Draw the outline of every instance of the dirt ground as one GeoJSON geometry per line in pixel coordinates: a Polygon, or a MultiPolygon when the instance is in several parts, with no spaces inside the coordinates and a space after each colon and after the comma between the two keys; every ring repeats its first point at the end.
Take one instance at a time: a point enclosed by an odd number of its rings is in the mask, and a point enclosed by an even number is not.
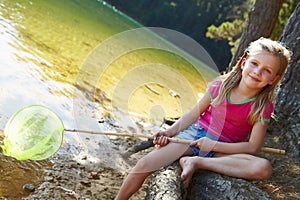
{"type": "MultiPolygon", "coordinates": [[[[261,153],[261,156],[267,158],[272,164],[273,169],[273,173],[270,179],[265,181],[253,181],[254,184],[261,189],[271,196],[275,200],[284,199],[293,200],[300,199],[300,186],[299,188],[300,180],[300,158],[293,158],[286,155],[280,155],[269,153],[261,153]]],[[[265,146],[282,149],[285,149],[278,144],[278,136],[267,135],[265,142],[265,146]]]]}
{"type": "MultiPolygon", "coordinates": [[[[2,189],[0,199],[19,199],[23,198],[28,200],[35,199],[104,199],[114,199],[115,196],[125,176],[136,161],[150,149],[135,154],[128,157],[125,156],[124,152],[133,145],[141,142],[141,139],[131,138],[110,138],[111,143],[107,144],[113,148],[109,149],[101,140],[87,136],[82,139],[89,141],[88,145],[93,145],[92,142],[97,145],[101,145],[101,149],[96,154],[92,154],[83,147],[71,145],[65,142],[60,151],[51,158],[44,161],[26,161],[28,167],[21,167],[27,172],[31,170],[28,166],[34,165],[35,170],[35,174],[31,173],[31,177],[20,185],[22,192],[18,196],[13,196],[6,191],[2,189]],[[32,192],[24,192],[24,186],[26,183],[31,185],[36,189],[32,192]],[[71,152],[77,152],[76,156],[71,152]]],[[[254,184],[267,193],[274,199],[300,199],[299,176],[300,178],[300,163],[298,158],[290,158],[285,155],[277,155],[269,153],[263,153],[260,155],[267,158],[272,162],[273,170],[273,175],[268,181],[253,181],[254,184]]],[[[3,160],[3,156],[1,153],[1,175],[11,176],[11,179],[6,177],[7,183],[19,181],[14,177],[16,173],[8,173],[9,167],[5,167],[3,160]]],[[[144,199],[146,191],[147,183],[145,183],[141,189],[132,198],[133,200],[144,199]]],[[[276,138],[269,136],[266,142],[266,146],[276,146],[276,138]]],[[[11,158],[5,158],[6,162],[11,166],[24,161],[17,161],[11,158]]],[[[0,184],[5,184],[2,180],[0,184]]]]}

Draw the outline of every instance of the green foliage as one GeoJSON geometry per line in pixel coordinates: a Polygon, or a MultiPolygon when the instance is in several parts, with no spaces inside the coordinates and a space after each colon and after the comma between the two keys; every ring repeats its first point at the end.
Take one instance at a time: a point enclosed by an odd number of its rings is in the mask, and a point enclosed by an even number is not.
{"type": "Polygon", "coordinates": [[[222,23],[219,27],[214,26],[216,25],[210,25],[212,26],[208,27],[208,32],[206,33],[206,37],[210,38],[221,39],[228,39],[228,37],[231,41],[234,37],[235,38],[240,35],[243,29],[244,25],[244,21],[239,19],[237,19],[232,22],[226,22],[222,23]]]}
{"type": "MultiPolygon", "coordinates": [[[[217,27],[214,25],[209,26],[207,30],[206,37],[213,39],[220,40],[227,40],[229,45],[233,48],[231,48],[231,52],[233,55],[239,43],[239,39],[242,33],[247,17],[248,12],[246,8],[251,9],[255,1],[251,0],[247,0],[243,5],[244,9],[244,16],[240,18],[238,18],[230,22],[230,21],[223,22],[220,26],[217,27]]],[[[285,0],[280,11],[278,19],[271,36],[272,39],[277,40],[278,40],[285,26],[286,25],[291,14],[293,12],[299,1],[297,0],[285,0]]]]}
{"type": "Polygon", "coordinates": [[[231,50],[232,55],[235,51],[238,45],[240,36],[241,36],[244,26],[244,21],[240,19],[235,19],[234,21],[230,22],[225,22],[221,24],[221,25],[217,27],[214,25],[209,26],[206,35],[206,37],[213,39],[224,40],[224,39],[228,40],[228,44],[232,47],[231,50]]]}
{"type": "Polygon", "coordinates": [[[239,8],[239,15],[230,16],[233,17],[233,20],[229,20],[224,22],[219,26],[215,26],[214,24],[209,26],[206,33],[206,37],[211,39],[220,40],[227,40],[229,45],[231,48],[230,50],[232,55],[233,55],[237,48],[239,43],[240,37],[242,34],[248,14],[248,12],[253,6],[255,1],[251,0],[249,0],[241,3],[241,5],[237,7],[232,7],[233,11],[231,12],[236,13],[236,9],[239,8]]]}
{"type": "Polygon", "coordinates": [[[271,38],[275,40],[278,40],[283,31],[284,28],[288,21],[290,16],[296,7],[299,2],[299,0],[285,0],[283,4],[279,13],[279,16],[276,24],[272,33],[271,38]]]}

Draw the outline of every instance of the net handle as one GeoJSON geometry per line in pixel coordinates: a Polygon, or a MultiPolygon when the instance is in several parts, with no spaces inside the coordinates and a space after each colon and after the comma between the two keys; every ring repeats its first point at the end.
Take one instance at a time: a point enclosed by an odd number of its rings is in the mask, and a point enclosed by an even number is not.
{"type": "MultiPolygon", "coordinates": [[[[122,133],[104,132],[100,132],[83,130],[71,129],[63,129],[67,132],[76,132],[93,134],[102,135],[113,136],[130,137],[145,138],[149,139],[153,139],[153,135],[146,134],[132,133],[122,133]]],[[[283,155],[285,154],[285,150],[273,148],[267,147],[262,147],[261,150],[261,152],[272,153],[276,154],[283,155]]],[[[185,144],[189,144],[194,141],[192,140],[186,140],[175,138],[169,138],[167,139],[171,142],[185,144]]]]}

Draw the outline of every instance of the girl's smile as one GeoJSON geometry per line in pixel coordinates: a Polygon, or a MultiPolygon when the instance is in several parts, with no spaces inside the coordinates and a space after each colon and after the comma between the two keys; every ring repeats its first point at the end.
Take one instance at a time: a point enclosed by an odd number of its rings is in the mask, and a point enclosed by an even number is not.
{"type": "Polygon", "coordinates": [[[253,79],[254,81],[259,82],[260,82],[259,78],[257,78],[253,76],[249,75],[249,77],[253,79]]]}

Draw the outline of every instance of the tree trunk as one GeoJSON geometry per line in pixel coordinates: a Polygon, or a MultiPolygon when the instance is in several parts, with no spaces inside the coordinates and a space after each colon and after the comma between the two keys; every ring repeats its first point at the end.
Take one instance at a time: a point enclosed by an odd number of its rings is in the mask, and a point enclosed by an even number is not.
{"type": "Polygon", "coordinates": [[[283,78],[281,86],[277,92],[275,110],[275,114],[278,118],[278,120],[272,122],[270,126],[273,134],[279,134],[281,141],[282,145],[287,148],[288,154],[294,156],[299,156],[300,148],[300,112],[299,114],[300,106],[300,30],[300,4],[299,2],[290,18],[279,40],[286,45],[293,53],[291,60],[286,73],[283,78]]]}
{"type": "Polygon", "coordinates": [[[283,2],[283,0],[256,0],[254,5],[252,9],[249,13],[248,20],[244,29],[237,49],[231,61],[229,67],[228,71],[235,65],[238,59],[242,56],[243,52],[247,47],[249,43],[261,37],[270,37],[276,22],[278,18],[279,12],[283,2]]]}

